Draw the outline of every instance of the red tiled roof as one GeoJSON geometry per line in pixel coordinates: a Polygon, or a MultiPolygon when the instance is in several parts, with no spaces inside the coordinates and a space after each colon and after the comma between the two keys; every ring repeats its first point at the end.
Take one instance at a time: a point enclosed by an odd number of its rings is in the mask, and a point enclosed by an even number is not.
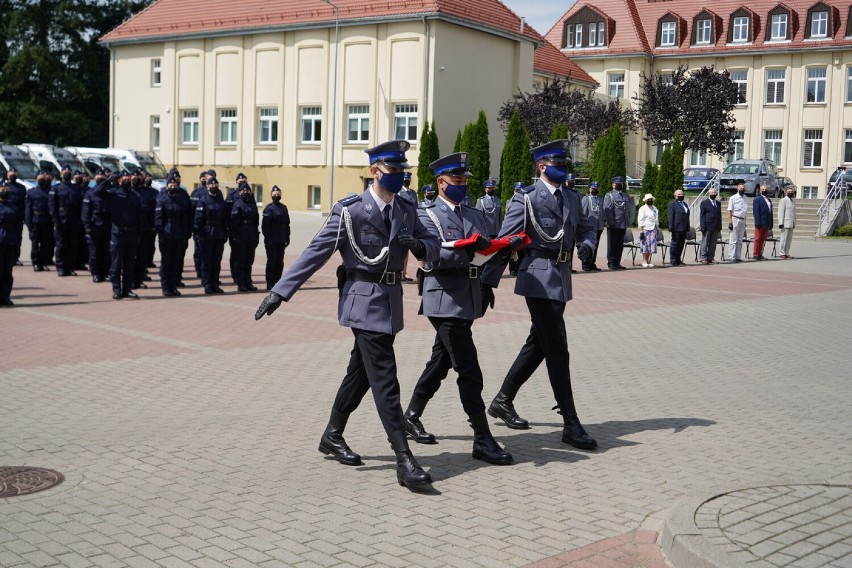
{"type": "Polygon", "coordinates": [[[744,0],[717,0],[710,4],[688,0],[578,0],[554,25],[545,36],[547,40],[561,47],[564,22],[587,5],[604,14],[616,22],[615,31],[604,48],[569,48],[563,51],[568,57],[599,56],[642,52],[658,56],[671,54],[676,56],[693,55],[699,56],[708,53],[735,53],[740,51],[769,50],[773,49],[782,50],[841,46],[852,47],[852,40],[845,38],[850,9],[849,4],[834,0],[823,0],[837,19],[833,24],[833,35],[830,39],[804,40],[808,9],[817,4],[819,0],[756,0],[748,2],[744,0]],[[766,27],[769,23],[768,13],[781,3],[798,15],[798,25],[790,42],[765,42],[766,27]],[[743,7],[755,14],[757,21],[753,42],[746,44],[727,44],[727,37],[731,14],[743,7]],[[722,30],[713,30],[717,41],[709,46],[691,46],[693,17],[706,8],[721,18],[722,30]],[[659,19],[670,12],[685,21],[687,30],[679,36],[682,40],[676,47],[655,47],[659,19]]]}
{"type": "Polygon", "coordinates": [[[575,81],[586,83],[592,86],[597,86],[598,82],[564,54],[555,46],[545,40],[541,47],[535,50],[534,55],[534,70],[540,72],[557,75],[575,81]]]}
{"type": "MultiPolygon", "coordinates": [[[[291,26],[335,22],[335,9],[319,0],[158,0],[102,37],[100,41],[108,43],[180,36],[200,36],[222,32],[271,29],[291,26]]],[[[341,21],[373,20],[385,17],[440,15],[461,20],[497,31],[525,37],[533,41],[541,36],[527,25],[521,33],[521,19],[498,0],[335,0],[341,21]]]]}

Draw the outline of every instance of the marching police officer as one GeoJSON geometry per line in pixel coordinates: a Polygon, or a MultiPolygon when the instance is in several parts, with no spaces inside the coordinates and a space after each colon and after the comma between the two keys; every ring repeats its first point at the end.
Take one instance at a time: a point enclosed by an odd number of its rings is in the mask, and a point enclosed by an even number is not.
{"type": "Polygon", "coordinates": [[[0,185],[0,306],[6,306],[10,307],[14,305],[10,297],[13,284],[13,271],[19,250],[22,233],[20,229],[21,221],[20,208],[13,202],[12,195],[13,188],[9,180],[1,180],[0,185]]]}
{"type": "Polygon", "coordinates": [[[420,206],[424,207],[434,202],[436,195],[433,185],[430,184],[423,187],[424,199],[420,202],[420,206]]]}
{"type": "Polygon", "coordinates": [[[186,193],[180,190],[180,177],[170,172],[166,185],[166,190],[161,192],[155,211],[155,225],[159,238],[159,246],[161,255],[160,270],[161,287],[163,296],[169,297],[182,295],[177,289],[180,281],[184,251],[183,244],[188,236],[192,232],[193,222],[193,212],[190,201],[186,193]]]}
{"type": "MultiPolygon", "coordinates": [[[[579,196],[575,192],[563,190],[562,186],[567,176],[566,166],[567,160],[566,140],[556,140],[535,148],[532,152],[539,178],[534,185],[523,189],[514,195],[499,236],[512,235],[524,230],[533,241],[524,250],[514,292],[525,297],[532,323],[530,333],[504,380],[502,387],[490,405],[488,413],[504,421],[512,429],[528,429],[529,423],[517,415],[512,402],[519,389],[531,376],[541,363],[545,362],[556,402],[564,421],[562,441],[582,449],[594,449],[598,444],[586,432],[579,420],[574,404],[569,365],[569,356],[564,316],[566,303],[572,299],[570,253],[577,241],[577,254],[582,262],[589,262],[595,243],[595,232],[581,211],[579,196]]],[[[505,264],[485,267],[483,285],[498,286],[505,264]]]]}
{"type": "Polygon", "coordinates": [[[48,266],[52,260],[55,246],[52,221],[49,208],[49,195],[51,180],[51,176],[43,171],[39,171],[36,178],[36,186],[28,191],[25,200],[25,223],[28,229],[31,246],[31,259],[34,271],[39,272],[45,270],[49,270],[48,266]]]}
{"type": "Polygon", "coordinates": [[[138,195],[132,191],[131,174],[123,170],[115,176],[116,186],[107,189],[106,184],[101,184],[93,190],[93,196],[103,198],[108,204],[111,223],[111,230],[109,247],[111,262],[109,276],[113,291],[113,299],[131,298],[138,299],[138,295],[132,291],[135,280],[134,273],[138,236],[142,220],[142,208],[138,195]]]}
{"type": "Polygon", "coordinates": [[[10,167],[6,174],[6,178],[10,187],[9,194],[9,198],[16,209],[19,216],[17,229],[19,242],[15,258],[15,265],[22,265],[20,258],[20,251],[25,220],[25,204],[27,191],[25,186],[18,181],[18,170],[13,166],[10,167]]]}
{"type": "Polygon", "coordinates": [[[135,288],[148,288],[144,281],[151,280],[148,271],[149,264],[153,259],[155,247],[155,223],[154,216],[159,192],[151,186],[152,179],[142,168],[137,168],[134,173],[134,191],[139,198],[141,210],[141,219],[134,271],[135,281],[135,288]]]}
{"type": "Polygon", "coordinates": [[[635,206],[631,198],[623,189],[623,177],[617,176],[612,179],[612,190],[606,194],[603,204],[607,228],[608,241],[607,246],[607,257],[608,267],[612,270],[627,270],[621,263],[625,233],[627,228],[633,220],[635,206]]]}
{"type": "Polygon", "coordinates": [[[290,241],[290,221],[288,209],[281,201],[282,192],[278,186],[274,185],[271,190],[270,194],[272,202],[267,205],[263,211],[261,227],[266,251],[267,261],[265,273],[266,289],[271,290],[281,277],[283,272],[285,250],[290,241]]]}
{"type": "MultiPolygon", "coordinates": [[[[193,211],[196,211],[200,200],[207,192],[208,170],[202,170],[199,175],[199,186],[191,192],[190,197],[193,211]]],[[[193,231],[193,241],[194,245],[193,258],[196,275],[199,279],[202,278],[202,262],[201,239],[197,232],[193,231]]]]}
{"type": "Polygon", "coordinates": [[[54,224],[55,252],[55,259],[58,277],[76,276],[77,256],[82,252],[78,250],[79,244],[79,235],[82,228],[82,215],[83,195],[78,187],[72,181],[72,170],[66,165],[61,171],[61,181],[51,187],[49,194],[49,209],[54,224]]]}
{"type": "Polygon", "coordinates": [[[439,198],[418,211],[420,221],[445,243],[478,235],[474,242],[466,247],[441,248],[439,259],[424,265],[420,313],[427,316],[436,333],[431,356],[415,387],[407,410],[404,415],[406,432],[418,443],[436,444],[435,436],[427,432],[419,419],[429,401],[439,389],[451,367],[458,373],[458,387],[463,408],[474,431],[472,457],[494,464],[505,465],[512,463],[513,457],[500,447],[491,434],[482,398],[483,378],[471,329],[474,320],[482,316],[485,302],[493,302],[493,290],[487,287],[490,297],[484,297],[480,290],[479,267],[470,263],[475,253],[491,243],[486,237],[489,224],[481,211],[461,204],[467,193],[467,178],[472,175],[468,170],[468,153],[458,152],[441,158],[430,164],[436,176],[439,198]]]}
{"type": "Polygon", "coordinates": [[[107,192],[111,185],[107,180],[106,172],[102,169],[98,169],[95,174],[95,187],[87,191],[84,197],[82,209],[82,220],[87,238],[88,252],[88,263],[93,282],[99,283],[104,281],[108,278],[111,261],[109,245],[110,247],[111,220],[107,192]]]}
{"type": "Polygon", "coordinates": [[[355,339],[348,368],[333,405],[330,419],[318,449],[347,465],[359,465],[362,459],[346,444],[343,434],[349,415],[357,408],[364,395],[372,388],[379,416],[396,455],[398,483],[415,489],[431,483],[431,476],[420,467],[409,450],[399,398],[400,394],[393,343],[396,335],[403,327],[402,290],[400,280],[404,251],[409,250],[419,259],[430,261],[437,259],[440,243],[419,220],[415,204],[395,197],[402,190],[404,169],[409,167],[405,154],[411,145],[405,140],[394,140],[367,150],[374,184],[361,194],[349,197],[335,204],[327,222],[258,308],[255,319],[274,312],[283,301],[288,301],[310,276],[326,263],[335,251],[339,251],[343,260],[338,272],[342,284],[338,312],[340,324],[351,328],[355,339]]]}
{"type": "Polygon", "coordinates": [[[251,187],[247,182],[241,182],[239,188],[239,198],[235,200],[230,213],[229,224],[229,235],[233,246],[231,257],[234,262],[234,277],[240,292],[246,292],[259,290],[253,284],[251,273],[256,251],[259,241],[259,216],[257,207],[251,187]]]}
{"type": "Polygon", "coordinates": [[[599,185],[597,181],[592,181],[589,185],[589,193],[582,197],[581,206],[583,213],[596,232],[596,239],[593,253],[590,261],[583,263],[582,269],[587,272],[592,271],[600,271],[600,268],[596,266],[596,261],[598,248],[604,225],[604,217],[602,209],[602,199],[598,196],[599,190],[599,185]]]}
{"type": "Polygon", "coordinates": [[[194,211],[194,232],[201,255],[201,279],[205,294],[220,294],[225,292],[219,285],[221,265],[225,242],[228,236],[228,207],[220,190],[218,181],[214,176],[205,180],[205,194],[198,201],[194,211]]]}
{"type": "Polygon", "coordinates": [[[485,194],[478,199],[476,203],[476,209],[482,211],[485,217],[486,222],[487,234],[488,238],[495,238],[499,232],[502,221],[502,204],[500,199],[495,195],[497,183],[493,178],[484,182],[485,194]]]}

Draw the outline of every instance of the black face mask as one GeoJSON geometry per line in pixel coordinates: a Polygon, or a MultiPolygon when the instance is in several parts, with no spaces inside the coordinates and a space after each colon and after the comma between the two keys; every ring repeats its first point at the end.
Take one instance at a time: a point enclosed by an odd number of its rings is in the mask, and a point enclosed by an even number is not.
{"type": "Polygon", "coordinates": [[[14,183],[18,180],[18,176],[14,174],[10,174],[8,177],[10,183],[14,183]]]}
{"type": "Polygon", "coordinates": [[[41,188],[48,188],[50,184],[49,180],[45,179],[40,179],[42,180],[37,180],[37,185],[41,188]]]}
{"type": "Polygon", "coordinates": [[[684,200],[684,196],[678,196],[675,198],[679,201],[683,201],[684,200]]]}
{"type": "Polygon", "coordinates": [[[788,198],[792,199],[794,198],[794,194],[790,193],[788,193],[787,196],[788,198]]]}
{"type": "Polygon", "coordinates": [[[745,190],[743,189],[738,189],[738,193],[739,195],[743,195],[745,190]]]}
{"type": "Polygon", "coordinates": [[[273,196],[272,199],[273,202],[276,203],[280,202],[281,201],[281,197],[279,196],[273,196]]]}
{"type": "Polygon", "coordinates": [[[218,192],[219,189],[218,186],[213,185],[215,186],[207,186],[208,193],[211,195],[215,196],[218,192]]]}
{"type": "Polygon", "coordinates": [[[716,195],[708,195],[709,199],[714,200],[716,199],[716,195]]]}
{"type": "Polygon", "coordinates": [[[178,188],[174,187],[169,187],[167,190],[170,195],[174,195],[177,194],[178,190],[178,188]]]}
{"type": "Polygon", "coordinates": [[[616,183],[614,189],[617,191],[621,191],[623,186],[619,183],[616,183]]]}
{"type": "Polygon", "coordinates": [[[67,183],[71,181],[72,177],[71,173],[66,173],[61,176],[62,181],[67,183]]]}
{"type": "Polygon", "coordinates": [[[592,195],[597,195],[599,193],[599,189],[595,188],[590,190],[592,195]]]}
{"type": "Polygon", "coordinates": [[[205,187],[207,186],[207,181],[202,179],[201,181],[200,179],[200,186],[205,187]]]}
{"type": "Polygon", "coordinates": [[[243,194],[241,191],[241,197],[245,203],[250,201],[252,197],[250,193],[243,194]]]}
{"type": "Polygon", "coordinates": [[[492,196],[495,194],[495,190],[491,189],[490,189],[486,191],[486,193],[487,195],[492,196]]]}
{"type": "Polygon", "coordinates": [[[125,180],[127,181],[123,181],[120,183],[120,187],[125,190],[126,190],[130,189],[131,185],[131,181],[129,180],[125,180]]]}

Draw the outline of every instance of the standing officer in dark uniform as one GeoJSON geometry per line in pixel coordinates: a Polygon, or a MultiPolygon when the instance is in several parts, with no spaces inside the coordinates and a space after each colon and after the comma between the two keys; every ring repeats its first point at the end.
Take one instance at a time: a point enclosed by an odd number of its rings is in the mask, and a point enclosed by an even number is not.
{"type": "Polygon", "coordinates": [[[25,221],[25,206],[27,191],[25,186],[18,181],[18,172],[14,166],[10,166],[6,176],[9,186],[9,198],[12,204],[17,210],[19,217],[18,230],[18,240],[19,242],[17,252],[15,256],[15,265],[22,265],[20,258],[20,251],[25,221]]]}
{"type": "Polygon", "coordinates": [[[139,240],[136,254],[134,274],[136,279],[135,288],[148,288],[143,282],[152,280],[148,274],[148,267],[153,258],[155,249],[155,227],[154,216],[159,192],[151,186],[152,179],[143,169],[136,169],[135,174],[136,183],[134,189],[140,201],[142,219],[139,230],[139,240]]]}
{"type": "Polygon", "coordinates": [[[492,179],[484,182],[485,194],[478,199],[476,203],[476,209],[482,211],[486,220],[487,236],[492,239],[496,237],[499,232],[502,222],[502,202],[495,194],[497,181],[492,179]]]}
{"type": "Polygon", "coordinates": [[[287,206],[281,203],[281,189],[275,184],[271,190],[270,194],[272,202],[263,209],[261,228],[264,238],[267,260],[265,273],[266,287],[268,291],[279,281],[283,273],[285,250],[290,241],[290,220],[287,206]]]}
{"type": "Polygon", "coordinates": [[[595,230],[596,234],[596,238],[594,250],[591,258],[589,262],[583,264],[582,269],[585,271],[600,271],[601,269],[596,266],[596,261],[598,248],[604,225],[604,217],[602,207],[602,199],[598,196],[599,190],[599,185],[597,181],[592,181],[589,185],[589,194],[583,196],[581,202],[582,212],[595,230]]]}
{"type": "Polygon", "coordinates": [[[423,187],[424,199],[420,203],[420,207],[424,207],[434,202],[436,197],[436,193],[433,185],[430,184],[423,187]]]}
{"type": "Polygon", "coordinates": [[[505,465],[512,463],[513,457],[501,448],[491,434],[482,398],[483,378],[471,329],[474,320],[482,316],[485,304],[493,301],[493,289],[486,287],[491,296],[483,296],[480,289],[479,268],[470,262],[476,251],[488,246],[491,242],[486,237],[489,224],[481,211],[461,204],[467,194],[468,154],[456,152],[429,164],[435,173],[439,196],[435,203],[426,206],[418,211],[420,222],[445,243],[479,235],[473,244],[463,248],[441,248],[439,260],[424,264],[420,313],[427,316],[436,333],[431,356],[415,387],[407,410],[404,415],[406,432],[418,443],[436,444],[435,436],[427,432],[419,419],[429,401],[439,389],[451,368],[459,374],[457,382],[463,408],[474,431],[472,457],[494,464],[505,465]]]}
{"type": "Polygon", "coordinates": [[[121,171],[116,176],[117,186],[107,189],[104,183],[93,189],[93,196],[105,199],[108,204],[111,223],[111,231],[109,247],[111,262],[109,276],[113,291],[113,299],[132,298],[138,300],[138,296],[132,290],[135,281],[134,272],[139,229],[142,222],[142,209],[138,195],[132,191],[131,175],[126,171],[121,171]]]}
{"type": "MultiPolygon", "coordinates": [[[[207,192],[208,172],[204,169],[199,175],[199,186],[190,193],[190,198],[193,211],[196,211],[200,200],[207,192]]],[[[194,247],[193,258],[196,275],[200,280],[202,277],[202,262],[201,237],[193,230],[193,239],[194,247]]]]}
{"type": "Polygon", "coordinates": [[[82,228],[82,214],[83,196],[78,187],[72,183],[72,171],[66,165],[61,172],[61,181],[51,187],[49,194],[49,207],[54,226],[54,235],[56,247],[55,258],[58,276],[76,276],[77,256],[83,252],[78,250],[79,244],[79,235],[82,228]]]}
{"type": "Polygon", "coordinates": [[[258,291],[252,280],[252,269],[259,240],[259,214],[251,187],[247,182],[242,182],[238,188],[240,196],[235,201],[230,213],[229,224],[229,234],[233,243],[232,256],[234,260],[234,273],[239,292],[258,291]]]}
{"type": "Polygon", "coordinates": [[[218,181],[214,176],[205,180],[205,194],[198,201],[194,211],[194,233],[196,237],[196,245],[199,249],[201,254],[201,280],[205,294],[220,294],[225,292],[219,285],[221,265],[224,247],[228,234],[228,208],[219,187],[218,181]]]}
{"type": "Polygon", "coordinates": [[[12,199],[12,187],[10,181],[0,181],[0,306],[6,306],[10,307],[14,305],[10,297],[13,284],[13,271],[19,250],[22,233],[19,228],[21,223],[20,218],[19,207],[15,205],[12,199]]]}
{"type": "Polygon", "coordinates": [[[111,186],[106,177],[106,172],[102,169],[97,169],[95,176],[95,187],[87,191],[84,197],[82,209],[82,220],[87,238],[88,252],[88,263],[93,282],[99,283],[107,279],[111,263],[109,246],[110,242],[111,223],[108,199],[106,195],[111,186]]]}
{"type": "Polygon", "coordinates": [[[49,208],[49,196],[51,176],[43,171],[39,171],[36,178],[36,186],[28,191],[25,200],[25,223],[28,229],[31,246],[31,259],[34,271],[39,272],[45,270],[49,270],[48,266],[52,260],[55,246],[52,221],[49,208]]]}
{"type": "MultiPolygon", "coordinates": [[[[85,224],[82,225],[83,230],[79,231],[78,244],[78,251],[76,263],[74,269],[81,271],[87,269],[88,259],[87,250],[88,252],[88,238],[85,232],[85,224]]],[[[84,199],[89,189],[88,185],[84,180],[84,174],[79,170],[75,170],[72,175],[72,184],[84,199]]]]}
{"type": "Polygon", "coordinates": [[[161,287],[163,296],[169,297],[181,295],[177,288],[181,276],[182,257],[184,253],[183,243],[192,230],[193,212],[190,201],[180,189],[178,177],[171,173],[167,179],[166,190],[160,193],[155,212],[155,225],[159,238],[159,246],[161,255],[160,270],[161,287]]]}
{"type": "Polygon", "coordinates": [[[406,140],[396,140],[368,149],[373,185],[361,194],[349,197],[335,204],[327,222],[258,308],[255,319],[274,312],[282,301],[288,301],[308,278],[324,265],[336,250],[340,252],[343,265],[337,270],[342,284],[338,309],[339,324],[351,328],[355,339],[348,368],[333,405],[330,419],[318,449],[347,465],[359,465],[362,459],[348,447],[342,435],[349,416],[358,406],[368,390],[372,389],[378,413],[396,456],[398,482],[410,488],[417,488],[431,483],[431,476],[421,468],[411,453],[405,431],[393,343],[396,335],[403,327],[402,289],[400,279],[404,252],[409,249],[417,259],[432,261],[437,259],[440,243],[419,220],[415,205],[395,197],[402,188],[404,169],[409,167],[404,153],[411,147],[406,140]]]}
{"type": "MultiPolygon", "coordinates": [[[[244,182],[248,183],[246,175],[241,172],[236,175],[235,186],[228,193],[225,199],[225,201],[228,207],[228,214],[230,215],[234,205],[235,201],[239,200],[239,187],[244,182]]],[[[237,283],[235,268],[235,250],[236,246],[231,235],[229,235],[229,246],[230,250],[229,259],[229,268],[232,279],[235,284],[237,283]]]]}
{"type": "Polygon", "coordinates": [[[606,220],[608,240],[607,247],[607,257],[608,267],[612,270],[627,270],[621,263],[624,241],[624,237],[627,227],[632,223],[635,207],[631,198],[623,189],[623,180],[621,176],[612,178],[612,190],[606,194],[603,206],[606,220]]]}
{"type": "MultiPolygon", "coordinates": [[[[555,140],[532,150],[540,180],[514,195],[499,236],[512,235],[524,230],[533,242],[525,248],[515,286],[515,293],[525,297],[531,320],[530,334],[504,380],[502,387],[490,405],[488,413],[504,421],[512,429],[528,429],[529,423],[517,415],[512,402],[519,390],[544,360],[556,402],[564,421],[562,441],[582,449],[594,449],[598,444],[586,432],[579,420],[574,404],[569,365],[569,356],[564,316],[566,304],[572,298],[571,275],[569,257],[577,239],[577,255],[582,262],[590,261],[595,242],[595,231],[582,213],[579,196],[574,192],[561,190],[567,174],[566,167],[567,157],[566,140],[555,140]]],[[[485,267],[483,285],[498,286],[504,265],[485,267]]]]}

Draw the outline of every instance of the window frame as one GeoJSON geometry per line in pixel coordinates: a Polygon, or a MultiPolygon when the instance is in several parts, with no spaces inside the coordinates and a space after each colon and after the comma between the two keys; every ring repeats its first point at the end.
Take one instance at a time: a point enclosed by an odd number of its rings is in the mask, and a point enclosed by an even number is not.
{"type": "Polygon", "coordinates": [[[770,160],[777,164],[782,163],[781,159],[783,155],[784,133],[783,129],[764,129],[763,134],[763,158],[770,160]],[[773,135],[777,132],[778,137],[769,138],[771,132],[773,135]]]}
{"type": "Polygon", "coordinates": [[[820,128],[816,129],[808,129],[803,129],[802,146],[802,169],[819,169],[823,167],[823,143],[824,129],[820,128]],[[809,133],[818,133],[820,138],[809,137],[809,133]],[[810,163],[807,162],[809,144],[811,145],[810,152],[810,163]]]}
{"type": "Polygon", "coordinates": [[[150,115],[150,145],[152,151],[161,149],[161,128],[160,115],[150,115]]]}
{"type": "Polygon", "coordinates": [[[415,102],[407,103],[394,103],[393,129],[394,139],[403,139],[408,141],[413,144],[418,142],[417,136],[419,132],[419,105],[415,102]],[[401,120],[405,120],[402,126],[405,136],[400,136],[399,131],[401,120]],[[411,129],[414,128],[414,133],[411,137],[411,129]]]}
{"type": "Polygon", "coordinates": [[[258,108],[258,145],[277,145],[279,141],[279,110],[277,106],[262,106],[258,108]],[[274,111],[274,114],[264,114],[268,111],[274,111]]]}
{"type": "MultiPolygon", "coordinates": [[[[785,11],[774,14],[770,14],[769,19],[769,41],[786,41],[789,39],[790,29],[790,14],[785,11]],[[776,18],[783,18],[783,27],[784,33],[781,35],[776,34],[776,18]]],[[[780,27],[779,23],[778,27],[780,27]]]]}
{"type": "Polygon", "coordinates": [[[227,146],[236,146],[238,142],[238,113],[237,108],[233,107],[227,108],[220,108],[218,115],[218,145],[227,146]],[[223,127],[227,127],[227,138],[222,136],[224,132],[223,127]],[[226,116],[225,113],[234,113],[231,115],[226,116]]]}
{"type": "Polygon", "coordinates": [[[695,45],[708,45],[712,44],[712,18],[703,18],[696,21],[695,30],[695,45]],[[706,34],[706,39],[701,38],[706,34]]]}
{"type": "Polygon", "coordinates": [[[607,94],[612,97],[623,99],[625,94],[626,71],[614,71],[607,73],[607,94]],[[614,81],[613,76],[621,76],[621,81],[614,81]],[[615,95],[612,94],[612,88],[615,84],[617,91],[615,95]]]}
{"type": "Polygon", "coordinates": [[[351,104],[347,106],[347,144],[367,144],[369,140],[370,130],[370,115],[369,104],[351,104]],[[357,121],[357,130],[352,131],[352,120],[357,121]],[[352,133],[357,132],[357,136],[353,140],[352,133]]]}
{"type": "Polygon", "coordinates": [[[606,47],[606,37],[605,22],[598,22],[598,39],[597,43],[598,47],[606,47]]]}
{"type": "Polygon", "coordinates": [[[826,104],[827,77],[827,66],[811,66],[806,68],[805,97],[805,104],[826,104]],[[821,69],[823,73],[822,77],[817,76],[811,77],[812,71],[817,71],[821,69]],[[811,100],[811,87],[812,83],[814,84],[813,97],[814,100],[811,100]]]}
{"type": "Polygon", "coordinates": [[[729,70],[732,82],[737,85],[738,93],[738,97],[736,105],[740,106],[748,104],[748,69],[737,69],[733,70],[729,70]],[[734,73],[745,73],[744,79],[734,78],[734,73]]]}
{"type": "Polygon", "coordinates": [[[597,22],[593,22],[588,24],[589,28],[588,39],[588,47],[597,47],[597,22]]]}
{"type": "Polygon", "coordinates": [[[786,68],[768,68],[766,71],[766,90],[765,105],[780,105],[785,104],[786,78],[786,68]],[[769,88],[770,83],[774,84],[773,95],[774,100],[770,101],[769,96],[770,91],[769,88]],[[770,74],[774,72],[779,72],[782,74],[781,79],[770,77],[770,74]],[[778,85],[781,84],[780,97],[780,101],[778,94],[778,85]]]}
{"type": "Polygon", "coordinates": [[[847,71],[847,78],[846,82],[847,84],[846,103],[852,103],[852,65],[846,67],[847,71]]]}
{"type": "Polygon", "coordinates": [[[200,141],[200,127],[199,112],[198,108],[188,108],[181,111],[181,122],[182,126],[181,131],[181,146],[198,146],[200,141]],[[187,138],[187,128],[189,128],[190,138],[187,138]]]}
{"type": "Polygon", "coordinates": [[[844,140],[844,158],[843,163],[852,163],[852,129],[848,128],[843,130],[845,135],[844,140]]]}
{"type": "Polygon", "coordinates": [[[301,145],[318,145],[322,143],[322,132],[323,114],[321,105],[302,105],[300,108],[300,136],[299,140],[301,145]]]}
{"type": "Polygon", "coordinates": [[[565,36],[565,48],[574,48],[574,24],[570,23],[566,23],[565,36]]]}
{"type": "Polygon", "coordinates": [[[809,25],[808,27],[810,31],[809,35],[809,39],[824,39],[829,37],[829,32],[830,10],[821,10],[817,11],[814,11],[809,14],[809,25]],[[824,20],[821,16],[820,21],[824,27],[824,33],[814,33],[814,28],[817,23],[816,17],[817,15],[824,16],[824,20]]]}
{"type": "Polygon", "coordinates": [[[750,39],[750,16],[736,16],[732,18],[732,43],[748,43],[750,39]]]}
{"type": "Polygon", "coordinates": [[[677,21],[673,20],[660,21],[660,40],[659,47],[675,47],[677,44],[677,21]],[[671,35],[671,43],[666,43],[666,36],[671,35]],[[670,27],[670,29],[666,29],[670,27]]]}
{"type": "Polygon", "coordinates": [[[575,38],[574,45],[576,49],[583,46],[583,23],[577,23],[573,26],[575,26],[575,38]]]}
{"type": "Polygon", "coordinates": [[[151,61],[151,87],[161,87],[162,83],[162,58],[153,58],[151,61]]]}
{"type": "Polygon", "coordinates": [[[745,152],[745,129],[734,129],[733,148],[733,152],[728,154],[728,163],[738,160],[743,159],[745,152]]]}

